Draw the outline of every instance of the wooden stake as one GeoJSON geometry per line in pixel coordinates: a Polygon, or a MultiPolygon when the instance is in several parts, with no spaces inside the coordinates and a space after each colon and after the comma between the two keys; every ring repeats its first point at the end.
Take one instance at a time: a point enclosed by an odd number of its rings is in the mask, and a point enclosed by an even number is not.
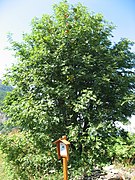
{"type": "Polygon", "coordinates": [[[63,170],[64,180],[68,180],[67,165],[67,158],[63,158],[63,170]]]}

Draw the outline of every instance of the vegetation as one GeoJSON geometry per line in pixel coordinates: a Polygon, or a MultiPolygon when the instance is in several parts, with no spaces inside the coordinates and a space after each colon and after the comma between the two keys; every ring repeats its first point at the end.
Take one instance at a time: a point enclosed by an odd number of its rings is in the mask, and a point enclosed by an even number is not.
{"type": "Polygon", "coordinates": [[[112,149],[112,151],[110,151],[112,154],[113,152],[113,154],[115,161],[117,161],[124,164],[125,165],[135,164],[135,134],[131,134],[129,133],[126,139],[127,140],[124,140],[120,137],[116,139],[116,142],[112,149]]]}
{"type": "Polygon", "coordinates": [[[128,123],[128,117],[135,113],[134,74],[133,70],[135,54],[131,52],[132,42],[126,39],[122,39],[117,43],[112,43],[112,33],[114,26],[106,21],[101,14],[97,14],[89,13],[85,7],[80,4],[76,6],[71,6],[65,0],[59,4],[54,6],[54,16],[43,15],[41,19],[34,19],[32,22],[32,30],[30,34],[25,34],[22,43],[12,41],[11,43],[18,59],[18,64],[13,66],[7,74],[5,82],[15,87],[12,92],[8,95],[4,101],[3,111],[6,113],[9,119],[7,124],[11,126],[20,127],[21,131],[14,134],[4,135],[0,135],[0,144],[1,150],[6,154],[6,158],[8,165],[14,180],[21,176],[21,179],[38,179],[54,172],[56,174],[61,172],[61,162],[57,160],[55,146],[51,143],[66,133],[71,143],[70,150],[69,173],[70,179],[74,178],[77,174],[90,173],[91,169],[96,165],[101,166],[112,161],[115,156],[116,145],[120,142],[132,144],[128,140],[128,133],[116,127],[116,122],[128,123]]]}
{"type": "Polygon", "coordinates": [[[4,166],[3,162],[4,164],[3,156],[0,150],[0,180],[9,180],[8,176],[7,176],[4,166]]]}
{"type": "MultiPolygon", "coordinates": [[[[22,132],[16,131],[14,130],[11,132],[7,135],[1,135],[0,137],[1,147],[5,150],[4,155],[0,154],[0,179],[4,178],[5,176],[5,180],[10,179],[18,179],[19,175],[22,179],[35,179],[39,180],[40,179],[48,180],[48,179],[52,180],[57,179],[61,180],[63,179],[63,175],[61,171],[62,163],[58,172],[54,169],[52,169],[52,171],[44,173],[40,168],[42,167],[41,162],[41,158],[43,164],[43,159],[46,158],[46,152],[43,152],[42,157],[40,152],[38,155],[39,151],[37,148],[36,149],[29,138],[28,133],[27,135],[22,132]],[[3,165],[5,158],[6,156],[6,166],[3,165]],[[36,173],[33,171],[36,170],[36,173]]],[[[116,144],[110,148],[108,158],[113,158],[113,164],[114,164],[120,168],[123,169],[124,166],[128,173],[129,172],[134,168],[135,160],[135,134],[128,134],[127,141],[123,141],[120,137],[116,139],[116,144]]],[[[77,172],[75,169],[74,171],[70,169],[70,165],[69,168],[69,175],[70,179],[78,179],[78,176],[83,176],[82,171],[86,176],[85,172],[86,168],[82,166],[81,165],[77,172]]],[[[50,158],[51,154],[49,153],[47,154],[48,158],[50,158]]],[[[53,159],[52,163],[50,166],[52,165],[55,159],[53,159]]],[[[49,165],[48,168],[50,169],[49,165]]]]}

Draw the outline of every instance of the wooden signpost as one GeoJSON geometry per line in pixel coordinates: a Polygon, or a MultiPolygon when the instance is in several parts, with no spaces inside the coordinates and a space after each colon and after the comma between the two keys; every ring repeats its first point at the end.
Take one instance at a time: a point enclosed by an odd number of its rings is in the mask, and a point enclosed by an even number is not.
{"type": "Polygon", "coordinates": [[[68,180],[67,164],[67,162],[69,159],[69,152],[68,151],[70,142],[68,142],[66,136],[62,136],[62,138],[60,138],[54,142],[56,145],[57,149],[58,159],[61,159],[62,157],[63,161],[63,170],[64,180],[68,180]]]}

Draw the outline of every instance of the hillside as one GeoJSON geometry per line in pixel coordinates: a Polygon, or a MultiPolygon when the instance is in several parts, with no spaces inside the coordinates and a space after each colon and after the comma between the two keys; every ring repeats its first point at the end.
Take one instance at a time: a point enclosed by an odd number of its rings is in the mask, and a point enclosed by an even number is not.
{"type": "MultiPolygon", "coordinates": [[[[13,88],[11,86],[7,86],[2,84],[2,80],[0,78],[0,106],[2,106],[2,103],[7,93],[8,92],[12,91],[13,88]]],[[[1,126],[2,124],[1,123],[6,119],[3,113],[0,111],[0,129],[1,131],[1,126]]]]}
{"type": "Polygon", "coordinates": [[[2,80],[0,80],[0,105],[1,105],[3,100],[6,95],[7,92],[12,91],[13,88],[11,86],[7,86],[2,84],[2,80]]]}

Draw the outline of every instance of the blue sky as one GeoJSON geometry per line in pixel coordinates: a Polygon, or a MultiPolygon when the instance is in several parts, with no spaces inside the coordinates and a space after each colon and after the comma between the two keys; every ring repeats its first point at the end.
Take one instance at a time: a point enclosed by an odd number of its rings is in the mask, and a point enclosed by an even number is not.
{"type": "MultiPolygon", "coordinates": [[[[11,64],[15,62],[15,58],[11,55],[12,53],[4,49],[5,47],[9,45],[7,41],[7,33],[11,32],[12,34],[13,32],[13,39],[18,41],[21,40],[22,34],[24,32],[28,32],[30,29],[30,25],[31,21],[35,16],[41,18],[42,14],[47,13],[51,14],[53,12],[52,9],[52,5],[55,3],[61,2],[58,0],[0,0],[0,17],[1,21],[0,30],[0,77],[1,77],[3,73],[5,68],[10,66],[11,64]]],[[[80,2],[87,7],[90,11],[94,11],[96,13],[102,13],[106,19],[112,22],[116,25],[116,29],[113,34],[114,34],[114,41],[118,41],[121,37],[125,37],[135,41],[135,1],[133,0],[78,0],[69,0],[68,2],[72,4],[76,4],[80,2]]],[[[134,46],[133,51],[135,51],[135,47],[134,46]]]]}
{"type": "MultiPolygon", "coordinates": [[[[11,66],[11,64],[15,62],[16,61],[14,57],[12,55],[13,53],[5,49],[6,46],[9,46],[9,43],[7,41],[7,33],[11,32],[12,34],[13,32],[13,39],[19,41],[21,40],[22,34],[24,32],[29,32],[30,30],[30,25],[32,18],[37,17],[41,18],[42,14],[50,14],[53,12],[52,9],[52,5],[61,1],[57,0],[0,0],[0,18],[1,22],[0,27],[0,79],[5,71],[4,69],[11,66]]],[[[125,37],[130,39],[131,40],[135,41],[135,0],[69,0],[68,2],[71,4],[76,4],[79,2],[86,6],[87,6],[88,10],[93,11],[96,13],[101,13],[104,15],[105,19],[112,22],[116,25],[116,29],[113,34],[114,36],[114,41],[117,41],[121,39],[119,38],[125,37]]],[[[132,50],[135,51],[135,45],[132,50]]]]}

